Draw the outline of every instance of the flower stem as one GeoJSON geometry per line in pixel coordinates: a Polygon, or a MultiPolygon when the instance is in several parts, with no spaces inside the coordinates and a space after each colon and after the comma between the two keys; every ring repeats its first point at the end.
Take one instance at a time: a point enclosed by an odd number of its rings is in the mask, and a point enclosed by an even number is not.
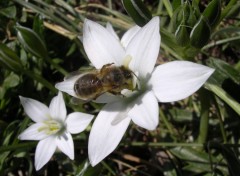
{"type": "Polygon", "coordinates": [[[210,103],[209,96],[211,95],[208,90],[203,89],[202,88],[200,92],[199,90],[200,96],[201,107],[200,118],[200,126],[198,139],[198,143],[202,143],[206,142],[207,137],[208,133],[209,119],[209,111],[210,103]]]}
{"type": "Polygon", "coordinates": [[[220,129],[224,143],[228,142],[227,141],[226,133],[224,129],[223,118],[224,117],[220,107],[219,108],[219,104],[218,104],[216,99],[218,98],[216,97],[215,96],[214,103],[216,107],[217,112],[216,110],[217,114],[217,115],[219,119],[219,123],[220,129]]]}

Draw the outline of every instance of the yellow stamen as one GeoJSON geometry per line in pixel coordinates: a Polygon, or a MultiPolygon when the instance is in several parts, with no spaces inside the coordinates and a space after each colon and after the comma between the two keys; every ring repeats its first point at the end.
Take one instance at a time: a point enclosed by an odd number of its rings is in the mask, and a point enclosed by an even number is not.
{"type": "Polygon", "coordinates": [[[123,65],[124,67],[129,69],[129,65],[132,59],[132,56],[128,55],[124,58],[123,63],[123,65]]]}
{"type": "Polygon", "coordinates": [[[48,135],[56,134],[57,133],[62,130],[63,126],[61,123],[55,120],[48,120],[44,121],[44,126],[40,127],[38,130],[39,132],[43,131],[48,135]]]}

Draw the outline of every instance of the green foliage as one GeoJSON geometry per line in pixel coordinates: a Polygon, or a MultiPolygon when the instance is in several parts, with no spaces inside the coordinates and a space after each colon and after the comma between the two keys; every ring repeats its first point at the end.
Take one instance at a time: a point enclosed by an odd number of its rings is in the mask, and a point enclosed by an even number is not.
{"type": "MultiPolygon", "coordinates": [[[[239,1],[235,0],[226,1],[214,0],[204,1],[194,0],[190,1],[168,0],[152,1],[122,0],[122,2],[112,1],[58,0],[54,1],[40,0],[27,1],[19,0],[0,0],[0,7],[0,69],[0,175],[19,175],[25,173],[32,175],[81,175],[93,176],[98,175],[141,175],[145,176],[154,175],[196,175],[200,176],[213,175],[239,175],[240,162],[239,157],[240,132],[239,128],[240,120],[240,55],[239,51],[240,43],[239,1]],[[82,27],[84,18],[89,18],[104,25],[109,21],[120,35],[136,23],[143,27],[153,16],[161,16],[161,22],[160,30],[161,36],[161,51],[159,57],[159,63],[175,60],[188,60],[207,65],[215,69],[214,73],[201,90],[191,97],[179,102],[159,104],[160,112],[159,118],[160,124],[156,131],[146,131],[135,126],[130,127],[118,149],[101,163],[95,167],[91,167],[87,158],[87,143],[90,128],[79,135],[73,136],[75,144],[75,161],[68,160],[63,154],[57,153],[47,165],[37,173],[34,168],[34,151],[37,143],[32,141],[18,141],[18,135],[31,124],[19,101],[19,95],[36,99],[46,104],[56,95],[55,83],[62,81],[65,75],[80,68],[89,67],[88,60],[78,36],[82,36],[82,27]]],[[[65,95],[68,112],[79,111],[97,114],[103,105],[88,102],[77,105],[71,104],[70,96],[65,95]]]]}
{"type": "Polygon", "coordinates": [[[47,56],[47,50],[45,45],[41,38],[37,35],[37,33],[30,29],[25,27],[20,26],[16,26],[17,31],[17,35],[19,42],[23,45],[26,50],[32,54],[37,57],[44,58],[48,57],[47,56]]]}
{"type": "Polygon", "coordinates": [[[210,37],[211,33],[211,29],[209,25],[204,16],[201,16],[197,23],[194,25],[192,31],[191,29],[190,38],[190,42],[192,46],[198,48],[202,48],[208,41],[210,37]]]}
{"type": "Polygon", "coordinates": [[[215,0],[211,1],[205,9],[202,14],[203,14],[204,17],[208,20],[208,24],[211,26],[214,26],[218,21],[220,17],[221,13],[221,0],[215,0]]]}
{"type": "Polygon", "coordinates": [[[122,0],[124,7],[128,14],[132,17],[136,24],[140,25],[138,26],[143,26],[150,20],[152,16],[150,12],[146,7],[142,1],[136,0],[122,0]]]}
{"type": "Polygon", "coordinates": [[[16,71],[16,72],[20,70],[21,68],[21,63],[19,58],[15,53],[14,51],[13,51],[5,45],[0,43],[0,64],[4,67],[5,67],[10,70],[16,71]]]}

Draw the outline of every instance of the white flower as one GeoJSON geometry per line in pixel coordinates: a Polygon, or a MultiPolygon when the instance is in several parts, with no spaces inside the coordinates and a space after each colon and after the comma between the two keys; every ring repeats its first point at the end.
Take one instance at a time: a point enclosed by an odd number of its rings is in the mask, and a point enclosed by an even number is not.
{"type": "Polygon", "coordinates": [[[23,105],[25,112],[35,123],[29,127],[19,135],[19,139],[24,140],[41,140],[38,144],[36,149],[35,160],[35,167],[37,171],[48,162],[57,148],[59,149],[71,159],[74,160],[74,148],[73,141],[72,137],[70,133],[74,134],[82,132],[89,124],[93,118],[93,115],[77,112],[72,113],[67,116],[66,109],[62,94],[63,93],[59,92],[58,96],[54,97],[51,102],[49,108],[45,105],[40,102],[33,99],[28,98],[20,97],[21,104],[23,105]]]}
{"type": "MultiPolygon", "coordinates": [[[[85,20],[83,30],[83,45],[87,55],[93,65],[99,70],[105,64],[113,63],[118,66],[123,65],[128,66],[137,76],[137,88],[135,91],[125,90],[121,92],[126,96],[122,98],[114,96],[108,96],[104,94],[97,99],[97,102],[107,103],[102,109],[95,120],[90,133],[88,149],[89,157],[92,166],[95,166],[115,149],[119,143],[128,127],[131,120],[139,126],[148,130],[154,130],[157,126],[159,122],[158,116],[159,112],[158,102],[168,102],[177,101],[185,98],[192,94],[200,88],[213,72],[214,70],[208,67],[190,62],[186,61],[174,61],[158,66],[154,68],[160,47],[159,21],[159,17],[154,17],[151,21],[141,28],[137,26],[133,27],[125,33],[120,41],[109,23],[106,28],[90,20],[85,20]]],[[[75,81],[74,80],[65,81],[56,85],[59,90],[64,91],[74,96],[73,86],[75,81]]]]}

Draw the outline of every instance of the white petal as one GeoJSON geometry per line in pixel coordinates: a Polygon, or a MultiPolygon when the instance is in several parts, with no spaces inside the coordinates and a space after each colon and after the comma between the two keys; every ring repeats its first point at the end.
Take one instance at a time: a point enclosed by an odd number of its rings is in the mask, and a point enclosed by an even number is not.
{"type": "Polygon", "coordinates": [[[63,121],[65,120],[67,114],[65,104],[62,93],[60,91],[57,96],[53,98],[50,104],[49,108],[51,116],[53,119],[57,119],[63,121]]]}
{"type": "Polygon", "coordinates": [[[116,124],[113,125],[112,122],[118,114],[122,109],[121,106],[122,108],[121,102],[117,102],[119,103],[113,103],[105,105],[98,115],[92,127],[89,138],[88,151],[90,162],[92,166],[94,166],[104,159],[107,156],[116,148],[123,136],[130,122],[130,118],[125,118],[120,122],[116,124]],[[119,111],[118,112],[117,108],[120,107],[119,111]]]}
{"type": "Polygon", "coordinates": [[[74,87],[75,83],[79,78],[79,76],[74,76],[70,78],[65,80],[62,82],[56,84],[55,87],[59,90],[63,92],[65,92],[70,95],[76,97],[77,97],[76,92],[75,94],[74,87]]]}
{"type": "Polygon", "coordinates": [[[40,140],[44,139],[50,135],[48,135],[43,131],[45,130],[40,130],[44,125],[45,124],[38,122],[40,123],[37,123],[33,124],[26,129],[20,134],[18,138],[21,140],[40,140]]]}
{"type": "Polygon", "coordinates": [[[119,38],[115,31],[114,30],[111,24],[112,23],[107,22],[106,27],[107,30],[118,40],[119,40],[119,38]]]}
{"type": "Polygon", "coordinates": [[[122,98],[113,94],[107,92],[103,94],[96,98],[98,99],[94,100],[94,102],[99,103],[109,103],[113,102],[120,101],[122,98]]]}
{"type": "Polygon", "coordinates": [[[133,121],[133,122],[139,126],[148,130],[154,130],[157,126],[159,122],[159,116],[158,118],[159,110],[158,103],[156,98],[154,94],[150,91],[141,96],[137,99],[133,108],[129,111],[128,115],[133,121]]]}
{"type": "Polygon", "coordinates": [[[117,65],[121,65],[123,59],[125,55],[125,52],[119,41],[110,33],[102,26],[92,21],[86,19],[84,22],[83,31],[83,45],[86,53],[89,59],[94,66],[99,69],[105,64],[114,63],[117,65]]]}
{"type": "Polygon", "coordinates": [[[74,149],[73,140],[71,134],[67,132],[64,132],[62,135],[57,137],[56,140],[57,147],[72,160],[74,159],[74,149]]]}
{"type": "Polygon", "coordinates": [[[69,114],[66,120],[67,127],[67,131],[68,131],[73,134],[79,133],[86,129],[86,128],[89,124],[93,118],[95,116],[88,114],[79,112],[75,112],[70,114],[69,114]]]}
{"type": "Polygon", "coordinates": [[[35,154],[35,166],[36,170],[38,170],[40,169],[49,161],[56,149],[56,145],[55,138],[52,136],[49,137],[45,139],[40,141],[37,146],[35,154]]]}
{"type": "Polygon", "coordinates": [[[142,28],[136,25],[132,27],[125,33],[124,34],[121,39],[121,43],[124,47],[125,49],[129,43],[140,29],[142,28]]]}
{"type": "Polygon", "coordinates": [[[83,42],[83,36],[78,36],[78,38],[81,42],[82,44],[83,42]]]}
{"type": "Polygon", "coordinates": [[[48,107],[42,103],[33,99],[29,98],[24,98],[26,97],[19,96],[22,105],[23,105],[25,113],[35,122],[41,122],[45,120],[49,119],[50,114],[49,111],[48,107]]]}
{"type": "Polygon", "coordinates": [[[153,69],[157,59],[160,47],[160,43],[159,22],[159,17],[155,17],[138,31],[136,35],[133,38],[128,45],[126,50],[127,54],[128,55],[132,56],[133,59],[131,61],[129,67],[135,72],[139,72],[140,77],[146,77],[146,75],[151,73],[153,69]]]}
{"type": "Polygon", "coordinates": [[[152,84],[152,88],[154,92],[154,93],[160,102],[168,102],[177,101],[185,98],[189,96],[198,90],[206,81],[214,71],[214,69],[198,64],[186,61],[174,61],[159,66],[155,69],[150,80],[150,84],[152,84]]]}

